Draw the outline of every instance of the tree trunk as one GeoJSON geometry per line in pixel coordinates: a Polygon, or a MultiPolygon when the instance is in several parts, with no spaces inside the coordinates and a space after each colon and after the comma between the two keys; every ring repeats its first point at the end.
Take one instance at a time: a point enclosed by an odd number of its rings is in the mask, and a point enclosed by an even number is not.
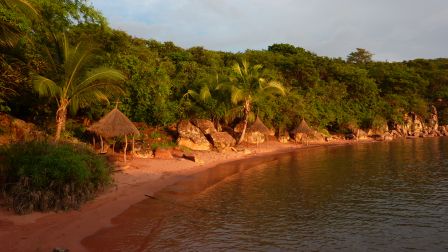
{"type": "Polygon", "coordinates": [[[132,154],[134,157],[135,153],[135,137],[133,134],[132,139],[132,154]]]}
{"type": "Polygon", "coordinates": [[[243,120],[243,129],[240,138],[237,143],[238,145],[242,143],[245,137],[248,122],[248,118],[250,111],[250,100],[245,100],[244,104],[243,113],[244,113],[243,120]]]}
{"type": "Polygon", "coordinates": [[[61,134],[65,129],[66,120],[67,116],[67,112],[68,100],[62,100],[59,105],[58,109],[56,113],[56,124],[55,141],[58,141],[60,138],[61,134]]]}
{"type": "Polygon", "coordinates": [[[125,139],[124,154],[124,162],[126,163],[127,160],[126,159],[127,145],[128,147],[127,135],[125,135],[125,139]]]}

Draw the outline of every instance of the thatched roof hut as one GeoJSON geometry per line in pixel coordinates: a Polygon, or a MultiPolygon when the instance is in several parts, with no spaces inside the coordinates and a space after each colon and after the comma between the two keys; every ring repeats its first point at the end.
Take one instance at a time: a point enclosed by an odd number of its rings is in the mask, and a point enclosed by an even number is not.
{"type": "MultiPolygon", "coordinates": [[[[126,163],[126,155],[127,147],[128,143],[127,138],[128,135],[138,135],[139,133],[138,129],[135,126],[123,113],[116,108],[115,108],[107,114],[100,120],[89,127],[88,130],[100,135],[101,139],[102,152],[103,150],[103,142],[102,137],[109,138],[121,136],[125,136],[124,159],[126,163]]],[[[134,141],[133,139],[132,149],[134,150],[134,141]]]]}
{"type": "Polygon", "coordinates": [[[298,126],[291,132],[295,141],[299,143],[304,143],[308,144],[308,141],[321,141],[324,139],[322,135],[308,126],[308,125],[304,119],[302,119],[302,120],[298,126]]]}
{"type": "Polygon", "coordinates": [[[88,130],[93,132],[99,135],[107,138],[120,136],[133,135],[138,135],[139,133],[138,129],[135,126],[123,113],[116,108],[115,108],[107,114],[100,120],[89,127],[88,130]]]}
{"type": "Polygon", "coordinates": [[[271,131],[266,125],[265,127],[264,123],[259,119],[258,115],[257,117],[253,124],[249,127],[248,126],[247,132],[259,132],[263,134],[268,135],[272,132],[271,131]]]}
{"type": "Polygon", "coordinates": [[[303,119],[302,120],[298,126],[294,129],[292,133],[295,134],[300,133],[309,135],[313,135],[314,134],[314,130],[308,126],[307,122],[303,119]]]}
{"type": "Polygon", "coordinates": [[[266,141],[266,136],[271,134],[271,132],[258,117],[257,117],[253,124],[249,127],[248,127],[246,132],[245,139],[248,143],[257,144],[262,143],[266,141]]]}

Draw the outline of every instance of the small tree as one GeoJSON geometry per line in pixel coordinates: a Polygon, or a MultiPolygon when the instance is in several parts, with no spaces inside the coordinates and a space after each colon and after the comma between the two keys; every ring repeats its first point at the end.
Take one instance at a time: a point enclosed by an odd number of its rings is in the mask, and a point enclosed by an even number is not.
{"type": "Polygon", "coordinates": [[[364,64],[372,62],[372,60],[373,54],[366,50],[367,49],[357,48],[355,52],[351,52],[347,57],[347,62],[357,64],[364,64]]]}
{"type": "Polygon", "coordinates": [[[43,76],[38,75],[34,76],[33,84],[36,91],[43,96],[50,96],[55,98],[57,103],[55,141],[59,140],[61,132],[65,130],[65,125],[69,106],[72,111],[76,112],[78,108],[89,106],[93,102],[100,100],[107,100],[107,96],[122,90],[119,86],[117,81],[122,81],[126,79],[120,71],[106,67],[91,68],[94,56],[92,53],[93,49],[87,43],[79,42],[75,47],[71,47],[65,35],[63,35],[60,51],[62,52],[61,59],[62,59],[61,66],[56,65],[55,68],[60,70],[56,72],[58,81],[54,81],[43,76]]]}

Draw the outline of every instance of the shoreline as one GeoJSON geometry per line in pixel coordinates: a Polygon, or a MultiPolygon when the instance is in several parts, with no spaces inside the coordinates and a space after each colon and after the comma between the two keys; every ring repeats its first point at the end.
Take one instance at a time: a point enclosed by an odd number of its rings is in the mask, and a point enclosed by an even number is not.
{"type": "Polygon", "coordinates": [[[114,183],[97,197],[83,205],[80,210],[72,210],[65,212],[33,213],[21,216],[4,210],[0,210],[0,241],[5,251],[47,251],[56,248],[70,249],[72,251],[85,251],[86,249],[81,243],[83,239],[92,235],[103,228],[113,226],[112,219],[125,211],[133,205],[148,198],[144,195],[153,195],[167,187],[207,170],[212,170],[215,166],[263,157],[298,151],[298,150],[328,146],[339,146],[357,144],[372,143],[377,141],[372,140],[360,141],[341,140],[330,142],[306,145],[292,143],[284,144],[272,141],[255,146],[245,147],[251,151],[249,155],[241,152],[194,152],[200,159],[205,161],[204,164],[198,163],[183,159],[160,160],[156,159],[133,158],[125,165],[121,162],[120,171],[113,173],[114,183]]]}

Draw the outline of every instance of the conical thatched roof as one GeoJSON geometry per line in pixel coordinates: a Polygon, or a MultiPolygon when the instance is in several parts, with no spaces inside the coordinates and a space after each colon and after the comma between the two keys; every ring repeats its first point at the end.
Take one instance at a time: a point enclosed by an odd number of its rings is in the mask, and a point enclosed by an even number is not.
{"type": "Polygon", "coordinates": [[[313,129],[310,128],[304,119],[302,119],[302,120],[298,126],[294,129],[293,133],[295,134],[297,133],[312,134],[314,133],[313,129]]]}
{"type": "Polygon", "coordinates": [[[260,117],[257,117],[253,124],[249,127],[248,126],[247,132],[259,132],[266,135],[269,135],[271,131],[269,130],[259,118],[260,117]]]}
{"type": "Polygon", "coordinates": [[[96,133],[97,134],[107,138],[112,137],[128,135],[134,135],[139,134],[138,130],[132,122],[121,112],[116,108],[115,108],[97,122],[90,126],[88,130],[96,133]]]}

